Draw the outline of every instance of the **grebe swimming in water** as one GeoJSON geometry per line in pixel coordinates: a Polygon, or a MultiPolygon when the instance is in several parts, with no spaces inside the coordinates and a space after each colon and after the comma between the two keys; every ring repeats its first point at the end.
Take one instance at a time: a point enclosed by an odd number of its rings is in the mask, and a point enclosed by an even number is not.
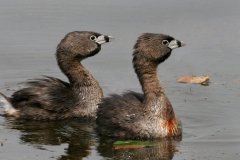
{"type": "Polygon", "coordinates": [[[133,65],[140,82],[144,94],[132,92],[128,92],[122,95],[113,95],[107,98],[104,98],[102,103],[99,106],[97,114],[97,129],[99,134],[124,139],[154,139],[159,138],[181,136],[181,131],[180,122],[176,117],[172,106],[163,89],[157,76],[157,66],[164,61],[170,56],[173,49],[184,46],[182,42],[177,40],[170,36],[162,34],[145,33],[139,37],[134,47],[133,58],[133,65]]]}
{"type": "Polygon", "coordinates": [[[52,120],[72,118],[84,118],[91,119],[96,117],[96,111],[100,102],[103,97],[103,92],[96,79],[91,74],[80,62],[84,59],[96,55],[101,49],[101,45],[109,41],[111,37],[94,32],[86,31],[75,31],[67,34],[57,46],[56,57],[59,66],[61,70],[69,79],[69,83],[63,81],[59,79],[51,77],[46,77],[42,79],[38,79],[27,82],[28,87],[27,87],[15,92],[10,98],[0,93],[0,105],[4,107],[7,116],[19,118],[38,120],[52,120]]]}

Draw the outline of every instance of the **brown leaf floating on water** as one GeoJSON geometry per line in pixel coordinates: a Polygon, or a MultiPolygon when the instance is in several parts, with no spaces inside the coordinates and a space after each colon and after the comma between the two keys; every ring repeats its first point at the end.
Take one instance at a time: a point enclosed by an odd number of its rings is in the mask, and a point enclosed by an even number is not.
{"type": "Polygon", "coordinates": [[[195,84],[208,85],[209,83],[209,76],[182,76],[178,78],[177,81],[179,83],[188,83],[195,84]]]}

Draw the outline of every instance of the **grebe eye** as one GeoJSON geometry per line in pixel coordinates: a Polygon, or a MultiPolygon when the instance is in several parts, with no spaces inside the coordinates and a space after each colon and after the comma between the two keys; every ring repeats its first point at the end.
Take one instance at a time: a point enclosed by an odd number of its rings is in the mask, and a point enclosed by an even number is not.
{"type": "Polygon", "coordinates": [[[168,40],[164,40],[163,39],[162,44],[168,46],[169,45],[169,41],[168,40]]]}
{"type": "Polygon", "coordinates": [[[96,36],[92,35],[91,37],[90,35],[90,40],[94,41],[95,39],[96,41],[96,36]]]}

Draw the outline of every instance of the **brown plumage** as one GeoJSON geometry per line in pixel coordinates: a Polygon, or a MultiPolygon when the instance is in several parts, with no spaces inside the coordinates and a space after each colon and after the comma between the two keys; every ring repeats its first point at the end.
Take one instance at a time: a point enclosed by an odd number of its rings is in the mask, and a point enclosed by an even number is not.
{"type": "Polygon", "coordinates": [[[157,76],[157,65],[167,59],[171,54],[171,50],[185,45],[183,43],[175,39],[170,36],[161,34],[145,33],[139,37],[134,47],[133,58],[133,65],[140,82],[144,95],[133,92],[128,92],[122,95],[113,95],[103,100],[99,107],[97,114],[97,118],[98,132],[102,135],[115,137],[123,139],[150,139],[180,136],[181,132],[180,122],[175,115],[172,106],[163,89],[157,76]]]}
{"type": "Polygon", "coordinates": [[[39,120],[51,120],[73,118],[95,118],[96,114],[96,110],[103,96],[102,90],[98,83],[88,70],[87,71],[81,63],[81,61],[88,57],[93,56],[101,50],[101,44],[108,42],[111,37],[94,32],[82,31],[76,31],[67,34],[61,41],[57,47],[56,56],[58,64],[61,70],[69,79],[69,83],[53,77],[46,77],[42,79],[36,79],[26,83],[28,86],[16,92],[9,98],[8,98],[3,95],[0,96],[0,101],[5,109],[7,115],[19,118],[39,120]]]}

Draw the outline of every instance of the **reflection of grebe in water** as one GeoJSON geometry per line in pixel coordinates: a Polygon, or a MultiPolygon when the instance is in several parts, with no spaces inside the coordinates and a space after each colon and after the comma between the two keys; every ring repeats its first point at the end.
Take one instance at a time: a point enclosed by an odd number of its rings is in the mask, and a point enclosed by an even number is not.
{"type": "Polygon", "coordinates": [[[113,95],[109,98],[105,98],[99,108],[97,114],[97,118],[98,130],[101,135],[109,136],[126,139],[151,139],[167,137],[176,137],[181,135],[180,121],[176,117],[170,102],[166,96],[157,76],[157,68],[158,64],[166,60],[170,56],[173,49],[180,47],[184,45],[181,41],[176,40],[171,36],[160,34],[146,33],[139,37],[134,47],[133,60],[133,65],[136,73],[142,86],[143,94],[132,92],[128,92],[122,95],[113,95]]]}
{"type": "MultiPolygon", "coordinates": [[[[47,149],[53,150],[58,149],[58,152],[54,154],[50,153],[53,151],[46,152],[45,158],[48,154],[50,156],[55,155],[54,159],[63,160],[71,159],[80,160],[87,157],[91,154],[93,146],[96,146],[95,141],[96,143],[96,138],[94,132],[94,124],[87,122],[81,122],[78,120],[74,120],[48,121],[50,122],[44,121],[32,121],[19,119],[18,121],[7,121],[10,122],[6,125],[12,129],[20,131],[20,137],[21,143],[26,144],[40,150],[49,150],[47,149]],[[64,147],[64,153],[59,151],[64,147]]],[[[28,154],[31,155],[31,153],[28,154]]]]}
{"type": "MultiPolygon", "coordinates": [[[[176,145],[177,142],[173,140],[167,140],[151,141],[147,141],[152,146],[143,147],[143,148],[139,146],[132,146],[123,145],[119,148],[114,147],[112,139],[107,140],[105,139],[101,139],[100,137],[100,143],[98,147],[98,151],[103,157],[107,159],[107,158],[119,160],[169,160],[173,159],[175,152],[177,152],[176,145]]],[[[142,140],[142,143],[147,142],[142,140]]]]}
{"type": "MultiPolygon", "coordinates": [[[[77,120],[72,120],[52,121],[48,122],[23,120],[13,121],[8,121],[10,119],[6,119],[8,120],[7,127],[18,131],[21,143],[28,146],[33,148],[47,151],[45,156],[51,156],[55,155],[55,159],[60,160],[75,159],[73,160],[92,159],[114,159],[119,160],[124,159],[131,160],[139,160],[137,159],[146,160],[157,160],[161,159],[168,160],[172,159],[176,150],[176,141],[170,140],[148,141],[151,146],[144,148],[130,148],[114,149],[112,144],[114,140],[96,136],[94,129],[94,123],[84,122],[80,122],[77,120]],[[51,154],[52,150],[59,151],[55,153],[52,153],[51,154]],[[64,153],[60,152],[64,147],[64,153]]],[[[36,152],[31,153],[25,155],[30,156],[36,154],[36,152]]]]}
{"type": "Polygon", "coordinates": [[[18,91],[13,94],[12,97],[8,98],[2,94],[0,94],[0,103],[5,109],[7,116],[12,116],[18,118],[41,120],[51,120],[71,118],[95,118],[98,105],[103,96],[102,90],[95,78],[86,70],[80,62],[87,57],[93,56],[101,50],[101,44],[108,42],[111,37],[94,32],[82,31],[76,31],[67,34],[60,42],[57,48],[56,56],[58,64],[63,73],[68,77],[70,83],[65,82],[53,77],[47,77],[44,79],[39,79],[27,82],[29,86],[18,91]]]}

